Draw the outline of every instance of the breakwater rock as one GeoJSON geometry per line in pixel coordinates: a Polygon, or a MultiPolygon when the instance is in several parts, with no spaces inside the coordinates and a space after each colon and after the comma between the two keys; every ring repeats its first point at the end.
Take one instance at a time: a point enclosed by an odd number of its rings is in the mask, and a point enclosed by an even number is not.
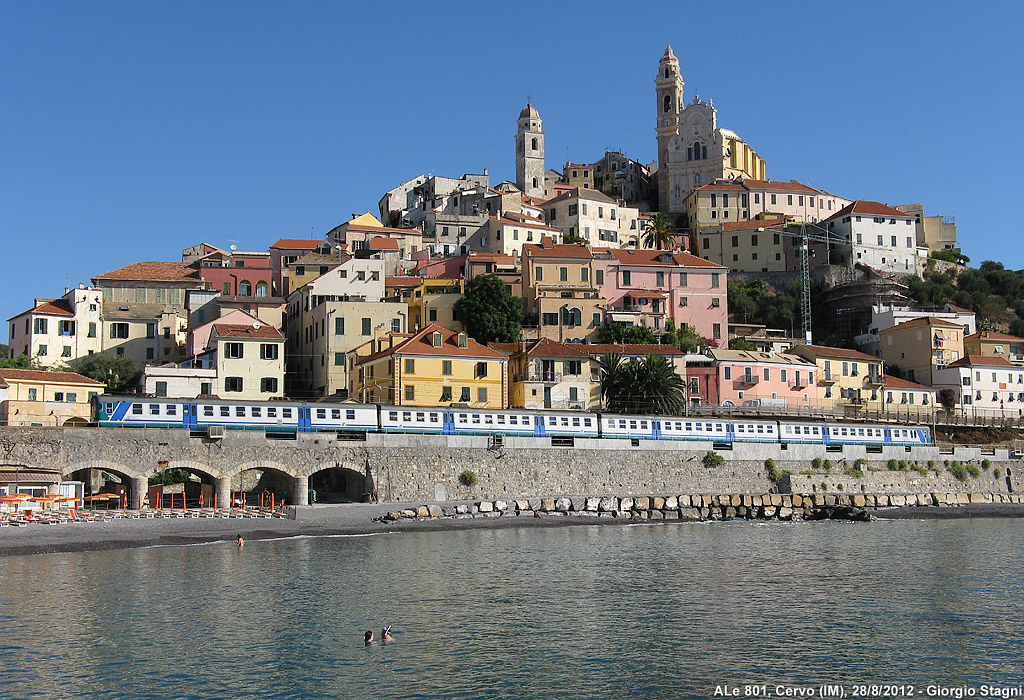
{"type": "Polygon", "coordinates": [[[389,523],[405,519],[551,517],[617,519],[631,521],[713,521],[738,519],[791,521],[828,519],[866,521],[872,520],[872,511],[893,507],[952,507],[971,504],[1022,503],[1021,494],[936,492],[917,494],[721,494],[637,496],[567,496],[506,500],[501,499],[452,504],[427,504],[389,512],[380,519],[389,523]]]}

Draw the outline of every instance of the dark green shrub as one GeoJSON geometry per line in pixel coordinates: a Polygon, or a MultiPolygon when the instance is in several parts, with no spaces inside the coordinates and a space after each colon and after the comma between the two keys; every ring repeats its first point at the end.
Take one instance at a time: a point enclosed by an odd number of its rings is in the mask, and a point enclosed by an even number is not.
{"type": "Polygon", "coordinates": [[[982,460],[981,467],[982,469],[987,470],[991,468],[991,460],[987,459],[982,460]]]}
{"type": "Polygon", "coordinates": [[[980,476],[981,470],[976,466],[968,464],[966,468],[968,472],[971,476],[976,478],[980,476]]]}
{"type": "Polygon", "coordinates": [[[719,454],[709,450],[702,459],[703,466],[707,468],[716,468],[721,466],[725,463],[725,459],[719,454]]]}
{"type": "Polygon", "coordinates": [[[812,461],[812,467],[816,470],[821,470],[823,467],[823,460],[819,457],[815,457],[812,461]]]}
{"type": "Polygon", "coordinates": [[[863,478],[864,472],[860,469],[855,466],[854,467],[846,469],[844,473],[848,476],[855,478],[863,478]]]}
{"type": "Polygon", "coordinates": [[[827,459],[824,459],[822,463],[823,468],[826,472],[830,472],[833,466],[831,460],[827,459]]]}
{"type": "Polygon", "coordinates": [[[465,470],[459,476],[459,481],[463,486],[470,487],[476,484],[478,480],[476,473],[470,470],[465,470]]]}
{"type": "Polygon", "coordinates": [[[955,462],[949,467],[949,471],[957,480],[966,481],[968,477],[968,472],[964,465],[959,462],[955,462]]]}
{"type": "Polygon", "coordinates": [[[899,461],[895,459],[890,459],[887,464],[888,471],[899,471],[899,461]]]}
{"type": "Polygon", "coordinates": [[[1001,478],[1002,474],[1001,470],[1000,468],[996,468],[993,470],[993,474],[996,479],[1001,478]]]}

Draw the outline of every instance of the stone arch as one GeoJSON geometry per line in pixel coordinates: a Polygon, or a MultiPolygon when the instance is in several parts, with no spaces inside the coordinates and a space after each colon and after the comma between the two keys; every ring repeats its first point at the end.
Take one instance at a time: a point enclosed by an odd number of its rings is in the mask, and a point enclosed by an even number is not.
{"type": "Polygon", "coordinates": [[[288,495],[290,503],[300,502],[296,489],[306,490],[304,486],[297,486],[299,474],[297,470],[282,463],[270,460],[253,460],[241,464],[229,474],[225,472],[224,477],[229,483],[230,491],[252,494],[253,500],[249,501],[255,503],[260,494],[268,495],[273,494],[279,498],[284,495],[288,495]]]}
{"type": "Polygon", "coordinates": [[[84,494],[88,496],[103,492],[112,493],[130,494],[133,479],[140,479],[140,473],[124,465],[107,460],[91,459],[72,463],[61,468],[61,477],[74,481],[80,481],[84,483],[84,494]],[[107,478],[113,475],[116,479],[107,478]]]}
{"type": "Polygon", "coordinates": [[[367,500],[373,488],[374,478],[367,478],[369,468],[367,463],[349,459],[318,464],[309,471],[308,480],[311,492],[316,491],[316,501],[337,503],[348,502],[359,502],[367,500]]]}
{"type": "Polygon", "coordinates": [[[150,507],[176,507],[182,494],[187,498],[189,507],[210,506],[216,502],[214,496],[218,482],[218,472],[205,463],[186,459],[177,460],[161,460],[144,471],[143,476],[146,480],[147,497],[150,507]],[[165,485],[159,478],[153,483],[149,479],[163,472],[182,469],[191,476],[198,477],[198,481],[192,478],[165,485]]]}

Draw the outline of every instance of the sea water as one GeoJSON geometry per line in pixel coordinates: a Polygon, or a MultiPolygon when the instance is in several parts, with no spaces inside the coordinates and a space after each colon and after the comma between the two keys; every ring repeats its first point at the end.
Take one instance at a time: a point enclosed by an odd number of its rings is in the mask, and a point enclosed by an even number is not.
{"type": "Polygon", "coordinates": [[[851,697],[905,697],[908,686],[917,697],[955,697],[954,688],[1013,688],[1024,682],[1024,583],[1020,558],[1024,537],[1020,519],[856,523],[714,523],[493,529],[251,541],[242,550],[229,543],[1,558],[0,570],[0,698],[627,698],[777,697],[833,684],[851,697]],[[396,644],[363,646],[363,632],[392,624],[396,644]]]}

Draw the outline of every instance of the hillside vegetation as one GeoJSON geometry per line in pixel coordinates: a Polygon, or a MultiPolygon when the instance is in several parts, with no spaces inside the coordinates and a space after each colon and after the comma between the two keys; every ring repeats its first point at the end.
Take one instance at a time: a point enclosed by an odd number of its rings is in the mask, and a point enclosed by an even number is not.
{"type": "Polygon", "coordinates": [[[1024,337],[1024,278],[1021,271],[1007,270],[1001,262],[985,261],[976,269],[966,269],[957,274],[938,272],[925,273],[925,279],[915,276],[907,278],[911,299],[925,306],[941,306],[946,303],[951,303],[974,311],[977,315],[978,329],[1007,332],[1013,335],[1024,337]]]}

